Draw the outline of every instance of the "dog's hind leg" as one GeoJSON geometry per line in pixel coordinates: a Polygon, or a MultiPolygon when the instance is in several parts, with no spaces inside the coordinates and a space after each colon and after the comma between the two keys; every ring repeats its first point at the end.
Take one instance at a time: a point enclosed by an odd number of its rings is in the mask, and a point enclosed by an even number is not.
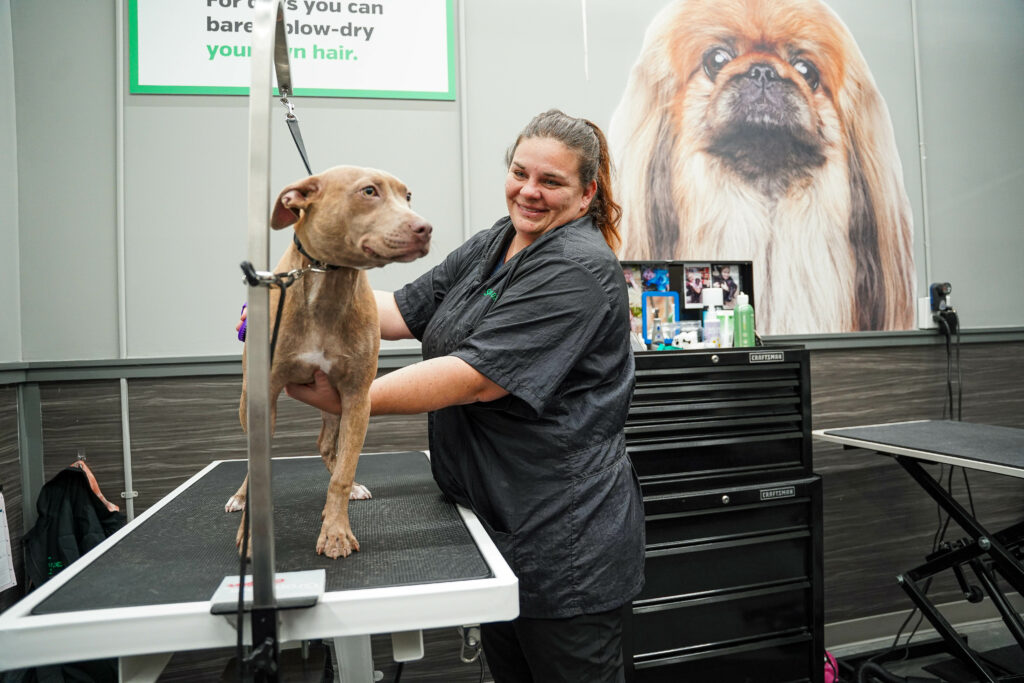
{"type": "MultiPolygon", "coordinates": [[[[245,479],[239,488],[227,501],[224,508],[227,513],[240,511],[244,509],[247,486],[247,474],[245,479]]],[[[239,418],[243,431],[247,431],[247,399],[245,375],[243,372],[243,383],[239,407],[239,418]]],[[[245,353],[243,349],[243,368],[245,353]]]]}
{"type": "MultiPolygon", "coordinates": [[[[244,509],[247,495],[248,473],[242,484],[233,496],[228,500],[225,506],[225,512],[243,511],[236,537],[236,547],[241,551],[243,536],[245,532],[246,522],[244,509]]],[[[284,385],[275,386],[272,380],[269,408],[270,433],[272,437],[275,430],[277,400],[284,385]]],[[[246,397],[243,390],[240,409],[240,414],[244,414],[246,397]]],[[[250,541],[248,545],[247,557],[251,558],[252,550],[251,535],[250,531],[250,541]]],[[[247,423],[243,421],[243,428],[247,427],[247,423]]]]}

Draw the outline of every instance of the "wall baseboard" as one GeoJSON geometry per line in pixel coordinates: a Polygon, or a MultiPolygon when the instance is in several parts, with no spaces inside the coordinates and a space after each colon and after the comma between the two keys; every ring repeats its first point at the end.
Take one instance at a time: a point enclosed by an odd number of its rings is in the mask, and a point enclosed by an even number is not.
{"type": "MultiPolygon", "coordinates": [[[[888,648],[892,644],[898,630],[913,610],[907,610],[825,624],[825,637],[826,649],[836,657],[841,657],[888,648]]],[[[1001,617],[990,599],[974,605],[965,600],[937,605],[943,616],[957,629],[982,622],[996,621],[1001,623],[1001,617]]],[[[915,642],[939,637],[937,633],[925,619],[914,636],[915,642]]],[[[1021,612],[1024,607],[1024,599],[1019,593],[1010,593],[1006,596],[1016,611],[1021,612]]],[[[912,627],[904,629],[899,645],[904,645],[912,627]]]]}

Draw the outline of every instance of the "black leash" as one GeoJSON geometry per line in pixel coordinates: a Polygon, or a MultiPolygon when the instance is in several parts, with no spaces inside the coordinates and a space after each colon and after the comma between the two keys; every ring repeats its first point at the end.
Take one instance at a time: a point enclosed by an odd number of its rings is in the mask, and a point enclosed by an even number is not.
{"type": "Polygon", "coordinates": [[[297,118],[294,114],[294,107],[291,103],[286,95],[281,98],[282,104],[286,107],[287,111],[286,116],[286,122],[292,137],[296,145],[305,167],[309,175],[313,175],[308,159],[299,127],[299,123],[297,118]]]}
{"type": "MultiPolygon", "coordinates": [[[[278,303],[270,346],[270,362],[272,366],[279,328],[282,315],[287,288],[307,272],[314,269],[311,265],[284,273],[271,273],[256,271],[251,262],[245,261],[240,264],[247,283],[251,286],[277,286],[281,292],[278,303]]],[[[240,338],[243,342],[246,336],[243,330],[240,338]]]]}

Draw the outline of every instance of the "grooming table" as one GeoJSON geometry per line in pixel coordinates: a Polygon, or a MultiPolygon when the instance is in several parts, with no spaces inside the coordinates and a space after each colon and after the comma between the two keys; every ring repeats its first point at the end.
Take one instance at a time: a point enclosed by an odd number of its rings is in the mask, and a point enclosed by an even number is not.
{"type": "Polygon", "coordinates": [[[952,569],[966,595],[968,591],[961,566],[969,565],[1019,645],[1024,649],[1024,624],[996,583],[995,573],[999,574],[1017,591],[1024,594],[1024,569],[1019,558],[1024,537],[1024,521],[994,533],[988,530],[944,489],[939,481],[925,470],[921,463],[938,463],[1024,478],[1024,430],[955,421],[916,421],[813,431],[816,437],[852,448],[866,449],[892,456],[936,502],[969,536],[928,556],[926,563],[898,576],[898,582],[947,643],[952,654],[962,661],[982,681],[999,681],[998,672],[970,648],[918,587],[919,582],[947,569],[952,569]]]}
{"type": "MultiPolygon", "coordinates": [[[[518,582],[471,511],[446,501],[433,481],[426,453],[406,452],[361,455],[357,480],[370,489],[373,499],[350,502],[349,515],[362,550],[333,561],[314,553],[329,476],[319,457],[276,458],[272,460],[276,573],[323,569],[326,573],[326,590],[314,606],[279,611],[280,643],[333,638],[342,681],[365,683],[374,680],[369,634],[391,633],[398,661],[422,657],[421,629],[509,620],[518,616],[518,582]]],[[[119,656],[122,680],[154,681],[174,652],[236,645],[236,614],[212,615],[210,598],[225,576],[238,576],[239,563],[234,541],[241,513],[225,514],[223,505],[245,477],[247,462],[215,461],[132,522],[0,616],[0,670],[119,656]]],[[[243,636],[247,644],[252,636],[247,616],[243,636]]]]}

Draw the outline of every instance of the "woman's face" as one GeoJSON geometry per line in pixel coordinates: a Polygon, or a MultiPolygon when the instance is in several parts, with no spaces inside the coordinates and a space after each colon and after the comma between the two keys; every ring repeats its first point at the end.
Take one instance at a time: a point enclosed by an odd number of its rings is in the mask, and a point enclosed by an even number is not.
{"type": "Polygon", "coordinates": [[[596,182],[592,181],[585,189],[581,184],[579,177],[579,164],[577,154],[556,139],[534,137],[521,140],[515,152],[506,177],[505,191],[509,215],[518,234],[530,242],[547,232],[585,214],[596,191],[596,182]]]}

